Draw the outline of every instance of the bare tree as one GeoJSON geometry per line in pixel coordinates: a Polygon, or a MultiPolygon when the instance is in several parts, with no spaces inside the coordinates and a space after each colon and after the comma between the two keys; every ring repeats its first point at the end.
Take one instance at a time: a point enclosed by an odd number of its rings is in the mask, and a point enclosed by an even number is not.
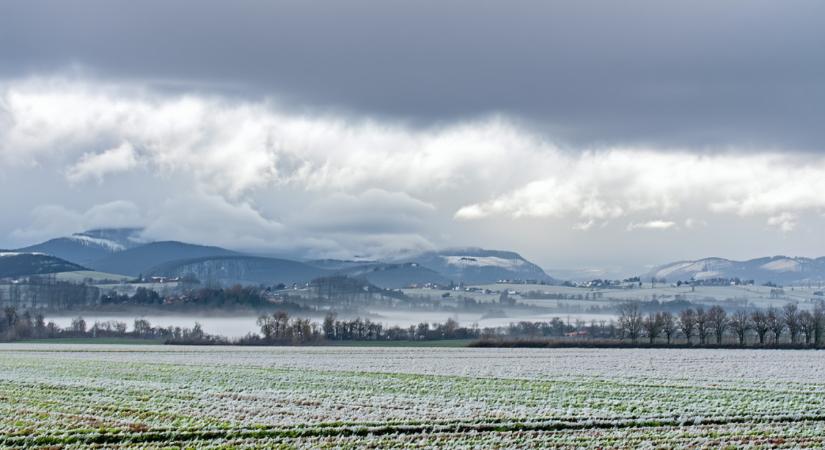
{"type": "Polygon", "coordinates": [[[724,334],[728,324],[726,311],[721,306],[715,305],[709,309],[707,314],[708,320],[715,336],[717,345],[721,345],[724,334]]]}
{"type": "Polygon", "coordinates": [[[822,344],[823,338],[825,335],[825,301],[819,300],[815,305],[812,313],[815,326],[813,330],[813,343],[818,346],[822,344]]]}
{"type": "Polygon", "coordinates": [[[744,346],[746,342],[747,333],[751,326],[750,316],[746,310],[738,310],[730,316],[730,325],[737,337],[740,346],[744,346]]]}
{"type": "Polygon", "coordinates": [[[775,308],[771,306],[768,309],[766,314],[767,318],[768,326],[771,331],[774,335],[774,342],[778,344],[783,331],[785,327],[784,321],[775,308]]]}
{"type": "Polygon", "coordinates": [[[756,333],[758,337],[760,345],[764,345],[766,336],[770,329],[770,324],[766,313],[760,310],[755,310],[751,315],[751,322],[756,333]]]}
{"type": "Polygon", "coordinates": [[[710,332],[710,325],[708,315],[703,308],[699,307],[696,310],[696,326],[698,337],[699,335],[700,343],[702,345],[706,344],[707,337],[710,332]]]}
{"type": "Polygon", "coordinates": [[[324,337],[331,340],[335,338],[335,326],[336,314],[331,312],[325,316],[322,327],[324,333],[324,337]]]}
{"type": "Polygon", "coordinates": [[[667,344],[670,344],[677,330],[676,322],[674,317],[672,313],[666,311],[661,313],[661,317],[662,331],[665,335],[667,344]]]}
{"type": "Polygon", "coordinates": [[[804,343],[808,345],[812,343],[814,335],[814,330],[816,326],[815,320],[813,314],[805,309],[798,314],[798,318],[800,333],[804,335],[804,343]]]}
{"type": "Polygon", "coordinates": [[[661,318],[660,314],[651,312],[644,320],[643,327],[648,337],[650,343],[653,344],[656,338],[658,337],[662,330],[661,318]]]}
{"type": "Polygon", "coordinates": [[[7,328],[13,328],[16,324],[18,317],[17,308],[10,306],[6,306],[3,311],[5,321],[7,328]]]}
{"type": "Polygon", "coordinates": [[[77,317],[71,321],[70,330],[75,333],[81,335],[86,332],[86,321],[81,317],[77,317]]]}
{"type": "Polygon", "coordinates": [[[273,318],[269,315],[262,315],[258,317],[256,322],[259,327],[264,338],[267,341],[271,340],[274,333],[274,322],[273,318]]]}
{"type": "Polygon", "coordinates": [[[679,327],[686,338],[689,345],[691,343],[691,339],[695,330],[696,324],[696,312],[692,308],[688,308],[679,312],[679,327]]]}
{"type": "Polygon", "coordinates": [[[637,342],[642,330],[643,324],[643,320],[639,305],[636,301],[620,304],[618,309],[619,313],[618,323],[623,336],[631,339],[634,343],[637,342]]]}
{"type": "Polygon", "coordinates": [[[790,340],[792,344],[796,343],[800,331],[799,314],[797,305],[793,303],[784,305],[782,317],[790,335],[790,340]]]}

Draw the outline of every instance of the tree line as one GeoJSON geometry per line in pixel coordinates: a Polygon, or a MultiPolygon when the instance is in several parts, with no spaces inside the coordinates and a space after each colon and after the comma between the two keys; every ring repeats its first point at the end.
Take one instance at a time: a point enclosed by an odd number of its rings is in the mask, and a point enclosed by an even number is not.
{"type": "Polygon", "coordinates": [[[382,323],[360,318],[341,320],[332,311],[319,323],[308,318],[291,317],[285,310],[259,316],[257,322],[260,331],[234,341],[205,333],[197,322],[193,328],[169,327],[154,327],[145,319],[136,319],[130,332],[125,322],[115,321],[96,322],[90,326],[82,317],[75,318],[68,327],[61,328],[52,321],[46,322],[42,314],[20,313],[13,307],[4,308],[0,323],[0,339],[5,340],[78,337],[96,338],[117,337],[156,339],[175,344],[303,345],[320,344],[337,341],[415,341],[457,339],[475,339],[490,345],[508,345],[513,342],[528,345],[545,346],[549,344],[626,346],[647,345],[663,346],[672,345],[702,347],[706,346],[821,347],[825,344],[825,303],[818,302],[809,310],[800,310],[796,304],[788,304],[781,308],[753,309],[739,309],[729,312],[720,306],[684,308],[676,313],[668,311],[644,311],[638,302],[620,304],[616,320],[567,321],[557,318],[546,321],[514,321],[505,326],[481,328],[477,325],[463,326],[452,318],[440,323],[421,323],[405,327],[387,326],[382,323]]]}
{"type": "Polygon", "coordinates": [[[651,312],[647,314],[642,313],[639,304],[634,302],[620,305],[618,323],[619,337],[635,343],[644,338],[651,344],[663,341],[667,344],[672,344],[678,338],[683,343],[689,345],[721,345],[733,342],[738,346],[755,345],[759,346],[788,344],[821,347],[825,338],[825,303],[820,301],[810,310],[800,310],[797,304],[789,303],[780,308],[770,307],[766,309],[737,309],[730,314],[720,306],[713,306],[706,310],[702,306],[684,309],[675,314],[668,312],[651,312]]]}
{"type": "Polygon", "coordinates": [[[90,325],[83,317],[73,318],[68,327],[60,327],[53,321],[46,322],[44,315],[40,313],[33,314],[28,311],[20,313],[13,307],[5,307],[0,321],[0,341],[11,341],[37,339],[78,338],[129,338],[153,340],[162,340],[167,343],[188,343],[207,344],[230,343],[226,338],[205,333],[200,324],[196,322],[192,329],[178,326],[160,327],[152,326],[150,322],[144,319],[135,319],[130,332],[126,322],[113,320],[103,321],[97,321],[90,325]]]}
{"type": "Polygon", "coordinates": [[[476,327],[463,327],[453,319],[449,319],[442,323],[431,323],[424,322],[407,327],[387,326],[381,323],[358,317],[350,320],[338,320],[336,313],[328,313],[320,324],[305,318],[291,317],[285,311],[277,311],[269,315],[261,315],[256,322],[260,328],[260,334],[250,334],[237,342],[242,345],[284,345],[320,343],[332,341],[396,341],[419,340],[466,339],[478,338],[482,332],[476,327]]]}

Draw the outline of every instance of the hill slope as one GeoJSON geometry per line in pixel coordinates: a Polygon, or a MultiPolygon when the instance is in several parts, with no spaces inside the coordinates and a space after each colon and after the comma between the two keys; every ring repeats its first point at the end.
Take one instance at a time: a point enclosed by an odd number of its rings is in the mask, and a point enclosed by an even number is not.
{"type": "Polygon", "coordinates": [[[13,277],[17,277],[29,275],[37,275],[85,270],[85,267],[52,256],[33,253],[5,252],[0,252],[0,278],[13,277]]]}
{"type": "Polygon", "coordinates": [[[393,289],[407,287],[413,284],[422,285],[428,283],[434,283],[442,285],[448,285],[451,281],[439,273],[417,263],[387,264],[382,263],[375,263],[346,269],[338,272],[346,275],[366,279],[369,283],[382,288],[393,289]]]}
{"type": "Polygon", "coordinates": [[[493,283],[500,280],[533,280],[551,282],[555,280],[548,275],[538,266],[528,261],[515,252],[482,249],[478,248],[469,248],[465,249],[451,249],[424,253],[413,258],[409,258],[407,262],[414,262],[437,272],[447,279],[457,282],[476,284],[493,283]]]}
{"type": "Polygon", "coordinates": [[[89,266],[97,271],[135,276],[148,273],[152,268],[165,263],[178,260],[216,256],[228,256],[237,255],[239,253],[218,247],[196,245],[175,241],[162,241],[142,245],[112,254],[102,259],[91,262],[89,266]]]}
{"type": "Polygon", "coordinates": [[[247,285],[252,284],[261,284],[272,285],[280,283],[289,284],[307,282],[320,276],[329,275],[329,271],[296,261],[274,258],[240,255],[211,256],[166,262],[148,270],[146,274],[169,276],[179,276],[194,275],[201,283],[208,284],[232,285],[237,284],[247,285]]]}

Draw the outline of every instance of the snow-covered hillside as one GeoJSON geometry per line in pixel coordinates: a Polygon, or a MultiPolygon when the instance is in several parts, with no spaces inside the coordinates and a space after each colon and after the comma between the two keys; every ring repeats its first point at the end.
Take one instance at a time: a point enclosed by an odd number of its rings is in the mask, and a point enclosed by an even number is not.
{"type": "Polygon", "coordinates": [[[553,278],[549,276],[538,266],[528,261],[517,253],[508,251],[488,250],[477,248],[466,248],[462,249],[452,249],[423,253],[406,261],[419,263],[423,266],[440,273],[444,277],[457,283],[461,282],[477,284],[491,283],[501,280],[530,280],[552,282],[553,278]]]}
{"type": "Polygon", "coordinates": [[[682,261],[666,264],[655,268],[643,276],[646,279],[652,278],[665,279],[670,282],[694,280],[704,280],[714,278],[738,278],[744,280],[753,280],[759,283],[771,282],[780,283],[802,283],[810,281],[825,281],[825,257],[816,259],[801,257],[773,256],[743,261],[737,261],[720,258],[708,258],[691,261],[682,261]]]}

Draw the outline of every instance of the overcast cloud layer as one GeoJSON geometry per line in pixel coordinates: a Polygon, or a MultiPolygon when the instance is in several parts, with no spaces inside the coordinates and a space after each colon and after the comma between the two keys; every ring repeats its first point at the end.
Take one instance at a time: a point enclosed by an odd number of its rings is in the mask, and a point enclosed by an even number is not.
{"type": "Polygon", "coordinates": [[[6,2],[0,4],[0,175],[1,246],[12,247],[97,226],[145,225],[147,238],[187,240],[257,251],[311,257],[381,257],[430,248],[467,245],[513,249],[547,267],[621,266],[630,270],[675,259],[716,255],[738,258],[775,254],[825,255],[825,52],[825,10],[821,3],[713,2],[572,2],[568,4],[518,2],[346,3],[240,3],[230,10],[214,3],[6,2]]]}

